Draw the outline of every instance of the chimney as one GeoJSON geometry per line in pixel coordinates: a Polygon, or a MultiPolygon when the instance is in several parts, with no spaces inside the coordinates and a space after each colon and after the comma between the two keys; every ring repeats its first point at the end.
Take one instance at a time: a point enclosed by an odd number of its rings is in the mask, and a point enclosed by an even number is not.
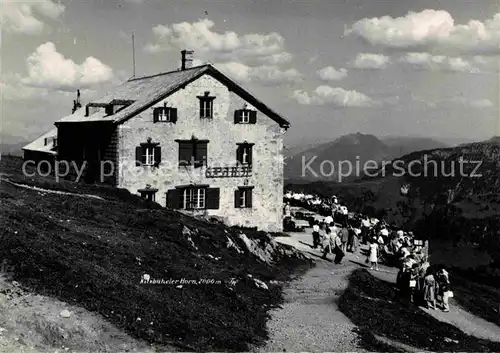
{"type": "Polygon", "coordinates": [[[77,99],[73,101],[73,105],[72,114],[74,114],[80,107],[81,109],[80,96],[80,91],[78,88],[77,93],[77,99]]]}
{"type": "Polygon", "coordinates": [[[181,70],[185,70],[191,68],[192,66],[193,59],[193,55],[194,51],[192,50],[182,50],[181,53],[182,57],[181,62],[181,70]]]}

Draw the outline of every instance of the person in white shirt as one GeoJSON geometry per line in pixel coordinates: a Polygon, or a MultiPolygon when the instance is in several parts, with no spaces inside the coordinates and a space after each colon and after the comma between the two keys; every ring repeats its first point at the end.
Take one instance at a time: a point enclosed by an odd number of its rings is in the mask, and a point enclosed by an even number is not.
{"type": "Polygon", "coordinates": [[[326,225],[325,233],[323,237],[323,254],[322,258],[325,259],[327,259],[327,254],[328,254],[332,253],[332,249],[333,245],[332,242],[332,236],[330,228],[327,226],[326,225]]]}
{"type": "Polygon", "coordinates": [[[315,224],[313,226],[313,230],[312,234],[313,238],[313,248],[316,249],[320,244],[320,228],[317,222],[315,222],[315,224]]]}
{"type": "Polygon", "coordinates": [[[327,225],[331,225],[332,222],[333,224],[334,220],[332,216],[328,216],[326,217],[325,218],[325,222],[327,225]]]}

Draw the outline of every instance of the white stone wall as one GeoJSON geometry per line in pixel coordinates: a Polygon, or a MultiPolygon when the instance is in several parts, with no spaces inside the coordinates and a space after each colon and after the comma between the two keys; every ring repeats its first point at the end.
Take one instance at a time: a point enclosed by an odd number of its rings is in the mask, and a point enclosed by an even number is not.
{"type": "MultiPolygon", "coordinates": [[[[282,130],[277,123],[258,111],[257,116],[257,124],[234,124],[234,111],[243,108],[245,101],[235,94],[214,78],[208,75],[204,76],[175,93],[166,99],[167,106],[177,108],[178,123],[153,123],[153,109],[150,108],[119,126],[119,187],[127,189],[133,193],[149,184],[157,189],[156,202],[166,206],[166,192],[176,186],[190,184],[208,184],[212,187],[220,187],[220,206],[218,210],[206,210],[207,214],[222,217],[228,225],[240,225],[270,231],[282,231],[283,172],[282,159],[283,147],[282,130]],[[234,192],[238,186],[244,186],[244,178],[205,178],[205,168],[178,167],[178,144],[175,139],[190,139],[193,135],[198,139],[206,139],[210,141],[207,148],[207,166],[236,166],[236,144],[246,141],[254,144],[252,176],[248,178],[248,185],[254,186],[252,209],[238,209],[234,207],[234,192]],[[149,139],[160,144],[162,151],[162,162],[159,167],[135,167],[135,148],[149,139]],[[205,91],[216,97],[213,106],[213,119],[208,120],[199,118],[199,101],[197,96],[203,96],[205,91]]],[[[154,106],[164,106],[163,100],[154,106]]],[[[255,109],[249,103],[246,109],[255,109]]]]}

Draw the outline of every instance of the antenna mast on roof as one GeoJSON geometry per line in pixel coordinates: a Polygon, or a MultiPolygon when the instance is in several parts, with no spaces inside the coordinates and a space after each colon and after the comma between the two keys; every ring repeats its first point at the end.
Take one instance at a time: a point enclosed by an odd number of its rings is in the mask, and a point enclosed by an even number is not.
{"type": "Polygon", "coordinates": [[[134,33],[132,33],[132,45],[133,63],[133,74],[132,78],[135,78],[136,74],[136,70],[135,55],[135,40],[134,33]]]}

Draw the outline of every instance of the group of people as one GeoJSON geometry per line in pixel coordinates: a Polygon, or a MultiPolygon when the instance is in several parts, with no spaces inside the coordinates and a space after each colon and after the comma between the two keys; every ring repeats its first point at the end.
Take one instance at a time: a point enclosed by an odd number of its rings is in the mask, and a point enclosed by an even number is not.
{"type": "Polygon", "coordinates": [[[320,248],[323,253],[323,258],[326,259],[328,255],[333,253],[335,256],[334,263],[340,264],[347,251],[355,253],[359,246],[359,242],[358,238],[359,234],[352,226],[345,226],[343,227],[333,221],[333,217],[328,217],[322,222],[316,221],[314,225],[312,234],[313,238],[313,248],[317,249],[320,248]]]}
{"type": "Polygon", "coordinates": [[[426,257],[421,262],[417,262],[413,256],[410,256],[401,267],[398,273],[396,283],[400,300],[408,304],[411,303],[434,310],[439,308],[445,312],[449,312],[449,298],[453,297],[448,272],[444,266],[431,266],[426,257]]]}
{"type": "Polygon", "coordinates": [[[294,193],[290,191],[284,194],[287,212],[290,213],[290,204],[301,207],[319,214],[324,217],[321,221],[315,220],[313,226],[313,247],[322,251],[325,259],[329,253],[335,255],[334,263],[340,264],[347,251],[355,253],[361,244],[368,244],[368,253],[365,261],[373,270],[377,270],[380,262],[399,268],[397,279],[397,287],[400,298],[409,303],[413,303],[435,309],[439,305],[445,311],[449,311],[448,299],[452,294],[448,273],[443,267],[432,267],[428,260],[428,245],[421,240],[416,238],[411,231],[404,231],[388,224],[384,221],[364,215],[348,212],[347,208],[339,203],[337,197],[326,198],[302,193],[294,193]]]}

